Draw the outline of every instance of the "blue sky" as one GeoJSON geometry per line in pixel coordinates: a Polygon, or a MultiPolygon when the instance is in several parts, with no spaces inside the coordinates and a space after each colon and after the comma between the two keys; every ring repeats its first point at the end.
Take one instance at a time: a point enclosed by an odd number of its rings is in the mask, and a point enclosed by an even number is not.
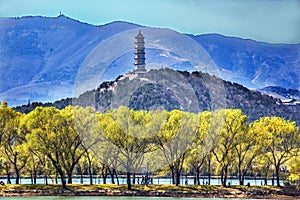
{"type": "Polygon", "coordinates": [[[117,20],[126,21],[153,27],[164,27],[172,29],[182,33],[200,34],[209,33],[218,33],[229,36],[233,36],[273,43],[300,43],[300,0],[148,0],[64,0],[0,0],[0,17],[14,17],[32,15],[50,16],[53,17],[59,15],[60,11],[64,14],[72,18],[95,25],[101,25],[117,20]]]}

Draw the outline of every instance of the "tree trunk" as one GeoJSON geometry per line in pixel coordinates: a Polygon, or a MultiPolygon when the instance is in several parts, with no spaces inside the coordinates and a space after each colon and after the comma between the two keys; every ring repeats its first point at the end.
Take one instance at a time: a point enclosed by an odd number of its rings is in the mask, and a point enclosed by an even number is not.
{"type": "Polygon", "coordinates": [[[31,172],[30,175],[31,184],[33,184],[33,176],[31,172]]]}
{"type": "Polygon", "coordinates": [[[127,171],[127,187],[128,185],[127,189],[130,190],[131,190],[131,181],[130,177],[131,179],[131,175],[130,171],[127,171]]]}
{"type": "Polygon", "coordinates": [[[244,185],[244,176],[245,175],[241,174],[240,181],[240,185],[244,185]]]}
{"type": "Polygon", "coordinates": [[[224,186],[224,170],[222,168],[221,173],[221,185],[224,186]]]}
{"type": "Polygon", "coordinates": [[[208,182],[209,186],[211,183],[211,172],[210,174],[211,168],[211,157],[209,153],[208,162],[208,182]]]}
{"type": "Polygon", "coordinates": [[[115,184],[114,175],[114,168],[111,172],[110,170],[111,178],[112,185],[113,184],[115,184]]]}
{"type": "Polygon", "coordinates": [[[92,162],[88,152],[88,150],[86,150],[86,152],[88,160],[88,169],[90,181],[90,185],[94,184],[93,183],[92,174],[92,162]]]}
{"type": "Polygon", "coordinates": [[[72,172],[68,171],[67,174],[67,182],[68,184],[72,184],[72,172]]]}
{"type": "Polygon", "coordinates": [[[55,162],[53,162],[53,164],[56,170],[56,182],[57,180],[57,176],[59,175],[61,179],[62,189],[67,189],[66,184],[66,180],[64,176],[64,173],[61,168],[57,166],[55,162]]]}
{"type": "Polygon", "coordinates": [[[102,172],[103,184],[106,184],[107,174],[107,170],[105,166],[102,168],[102,172]]]}
{"type": "Polygon", "coordinates": [[[113,168],[114,173],[116,176],[117,181],[117,185],[119,185],[119,181],[117,171],[114,169],[113,168]]]}
{"type": "Polygon", "coordinates": [[[61,169],[57,168],[56,168],[58,172],[59,176],[60,175],[62,187],[63,189],[67,189],[66,184],[66,182],[63,171],[61,169]]]}
{"type": "Polygon", "coordinates": [[[277,186],[280,187],[280,170],[279,165],[277,166],[275,166],[276,174],[276,176],[277,186]]]}
{"type": "Polygon", "coordinates": [[[55,183],[58,184],[58,173],[56,171],[55,176],[55,183]]]}
{"type": "Polygon", "coordinates": [[[176,169],[176,185],[177,187],[180,183],[180,173],[179,169],[176,169]]]}
{"type": "Polygon", "coordinates": [[[268,185],[267,180],[267,175],[265,175],[264,180],[264,185],[268,185]]]}
{"type": "Polygon", "coordinates": [[[228,172],[228,167],[226,166],[224,170],[224,185],[222,186],[226,187],[227,180],[228,172]]]}
{"type": "Polygon", "coordinates": [[[94,184],[93,183],[92,172],[92,168],[90,164],[89,163],[88,169],[89,173],[90,185],[94,184]]]}
{"type": "Polygon", "coordinates": [[[103,178],[103,184],[106,184],[106,176],[103,172],[102,176],[103,178]]]}
{"type": "Polygon", "coordinates": [[[66,181],[64,177],[62,176],[61,177],[62,188],[64,189],[67,189],[66,185],[66,181]]]}
{"type": "Polygon", "coordinates": [[[242,176],[241,164],[239,164],[238,167],[238,172],[239,184],[242,185],[243,185],[242,176]]]}
{"type": "Polygon", "coordinates": [[[135,184],[135,171],[133,174],[133,182],[131,183],[135,184]]]}
{"type": "Polygon", "coordinates": [[[171,176],[172,180],[172,184],[175,184],[175,179],[174,166],[170,166],[171,174],[172,178],[171,176]]]}
{"type": "Polygon", "coordinates": [[[196,168],[196,177],[197,185],[200,185],[200,169],[198,168],[196,168]]]}
{"type": "Polygon", "coordinates": [[[15,183],[18,184],[20,183],[20,173],[18,168],[17,167],[16,165],[15,167],[16,179],[15,183]]]}
{"type": "Polygon", "coordinates": [[[244,186],[245,182],[245,177],[247,173],[248,170],[246,169],[242,171],[242,183],[244,186]]]}
{"type": "Polygon", "coordinates": [[[34,169],[33,180],[34,184],[37,184],[37,171],[38,170],[34,169]]]}
{"type": "Polygon", "coordinates": [[[10,172],[7,172],[7,184],[11,184],[11,177],[10,174],[11,176],[10,172]]]}
{"type": "Polygon", "coordinates": [[[46,174],[45,177],[45,184],[48,185],[48,178],[46,174]]]}
{"type": "Polygon", "coordinates": [[[83,171],[80,167],[80,183],[83,184],[83,171]]]}
{"type": "Polygon", "coordinates": [[[239,166],[238,173],[239,179],[239,183],[240,185],[244,185],[244,177],[246,173],[246,171],[242,170],[239,166]]]}

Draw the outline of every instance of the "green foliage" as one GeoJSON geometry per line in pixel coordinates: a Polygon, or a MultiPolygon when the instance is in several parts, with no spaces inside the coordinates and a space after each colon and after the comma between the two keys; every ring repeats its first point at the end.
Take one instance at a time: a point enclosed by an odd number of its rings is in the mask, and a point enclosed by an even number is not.
{"type": "Polygon", "coordinates": [[[68,178],[68,183],[72,183],[72,174],[75,167],[84,152],[82,148],[82,142],[78,133],[75,126],[74,120],[73,107],[68,107],[63,110],[59,110],[53,107],[48,108],[38,107],[35,110],[25,116],[21,124],[24,130],[27,130],[28,134],[26,138],[31,150],[37,154],[41,154],[47,156],[47,157],[60,175],[63,186],[64,188],[66,183],[65,174],[67,174],[68,178]]]}
{"type": "MultiPolygon", "coordinates": [[[[289,180],[292,180],[290,181],[295,182],[299,184],[300,178],[300,155],[298,154],[299,155],[294,157],[288,161],[288,166],[290,167],[289,170],[289,180]]],[[[299,153],[299,148],[298,151],[299,153]]]]}
{"type": "Polygon", "coordinates": [[[287,161],[296,156],[299,150],[300,140],[299,131],[298,133],[298,128],[295,123],[278,117],[264,117],[256,121],[251,124],[251,129],[253,133],[260,134],[263,142],[262,148],[264,149],[264,156],[275,168],[276,175],[277,179],[277,186],[280,186],[280,169],[287,161]]]}
{"type": "Polygon", "coordinates": [[[103,176],[109,173],[116,178],[118,172],[126,172],[129,186],[131,182],[131,174],[147,172],[152,173],[172,174],[174,184],[179,184],[180,177],[183,171],[190,173],[195,170],[198,178],[202,169],[202,174],[211,173],[211,168],[222,177],[222,185],[226,186],[227,177],[232,173],[238,175],[241,185],[245,176],[250,174],[254,168],[258,172],[267,174],[270,169],[274,168],[278,182],[283,173],[282,168],[288,168],[290,172],[290,180],[299,178],[298,160],[300,140],[299,131],[295,123],[279,117],[263,117],[258,120],[248,124],[248,117],[239,109],[225,109],[195,113],[176,110],[169,111],[163,110],[134,110],[124,106],[102,113],[97,112],[91,107],[69,106],[61,110],[54,107],[38,107],[28,114],[20,114],[2,102],[0,113],[1,170],[9,177],[10,173],[32,175],[39,173],[47,177],[58,174],[65,188],[67,183],[65,176],[70,184],[76,167],[80,169],[82,174],[87,165],[90,176],[97,169],[103,176]]]}
{"type": "MultiPolygon", "coordinates": [[[[26,145],[25,136],[26,133],[20,131],[20,121],[23,116],[11,108],[9,108],[5,102],[2,102],[2,105],[0,109],[0,142],[2,142],[4,156],[4,160],[11,164],[16,174],[16,184],[19,184],[20,172],[25,166],[27,159],[28,155],[24,149],[26,145]]],[[[4,165],[9,166],[9,164],[4,165]]]]}
{"type": "Polygon", "coordinates": [[[2,102],[2,104],[0,108],[0,144],[2,140],[2,139],[6,139],[6,142],[10,142],[7,140],[11,140],[13,135],[16,135],[19,126],[19,122],[21,115],[21,114],[17,112],[13,109],[9,107],[7,107],[7,103],[6,102],[2,102]]]}
{"type": "Polygon", "coordinates": [[[226,182],[229,171],[228,170],[234,166],[232,165],[236,159],[237,153],[235,150],[236,146],[239,145],[239,135],[243,135],[246,129],[245,124],[247,118],[242,111],[237,109],[236,110],[228,109],[223,110],[218,110],[213,114],[212,119],[212,123],[211,130],[214,137],[213,141],[215,141],[212,151],[215,156],[216,160],[219,164],[219,169],[221,172],[221,177],[222,185],[226,187],[226,182]]]}

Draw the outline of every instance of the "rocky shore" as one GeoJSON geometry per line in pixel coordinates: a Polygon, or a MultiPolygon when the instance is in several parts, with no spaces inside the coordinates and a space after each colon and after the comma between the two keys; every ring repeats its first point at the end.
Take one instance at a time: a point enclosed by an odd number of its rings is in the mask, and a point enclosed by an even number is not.
{"type": "Polygon", "coordinates": [[[230,188],[226,188],[219,186],[208,187],[186,186],[157,186],[139,186],[135,187],[131,190],[127,190],[123,187],[109,187],[102,185],[95,185],[91,186],[87,185],[84,186],[80,185],[69,185],[67,189],[62,189],[55,185],[52,187],[40,187],[40,185],[24,187],[18,187],[18,185],[10,185],[9,187],[5,186],[0,188],[0,196],[138,196],[161,197],[183,197],[206,198],[243,198],[266,199],[300,199],[300,190],[290,187],[279,188],[275,187],[252,187],[238,186],[230,188]]]}

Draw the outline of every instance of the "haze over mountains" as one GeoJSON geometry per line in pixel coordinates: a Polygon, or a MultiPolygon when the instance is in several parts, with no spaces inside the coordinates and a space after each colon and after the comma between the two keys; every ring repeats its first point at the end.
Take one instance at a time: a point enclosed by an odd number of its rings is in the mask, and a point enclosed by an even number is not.
{"type": "MultiPolygon", "coordinates": [[[[114,35],[121,32],[142,27],[138,25],[124,22],[115,22],[101,26],[94,26],[77,21],[61,15],[55,18],[38,17],[0,18],[0,100],[6,100],[11,105],[27,104],[28,100],[45,102],[52,101],[72,96],[74,84],[81,66],[97,45],[114,35]]],[[[213,34],[195,36],[188,35],[205,49],[219,70],[221,78],[230,81],[239,83],[247,87],[256,89],[271,86],[279,86],[285,88],[300,89],[300,44],[271,44],[213,34]]],[[[168,67],[178,70],[195,71],[191,63],[175,54],[158,49],[150,49],[146,51],[146,61],[161,63],[161,67],[168,67]]],[[[133,68],[133,53],[129,52],[119,57],[111,63],[107,63],[108,67],[103,78],[113,80],[119,75],[124,74],[133,68]]],[[[174,39],[170,36],[170,42],[176,43],[174,39]]],[[[107,49],[108,53],[115,49],[107,49]]]]}

